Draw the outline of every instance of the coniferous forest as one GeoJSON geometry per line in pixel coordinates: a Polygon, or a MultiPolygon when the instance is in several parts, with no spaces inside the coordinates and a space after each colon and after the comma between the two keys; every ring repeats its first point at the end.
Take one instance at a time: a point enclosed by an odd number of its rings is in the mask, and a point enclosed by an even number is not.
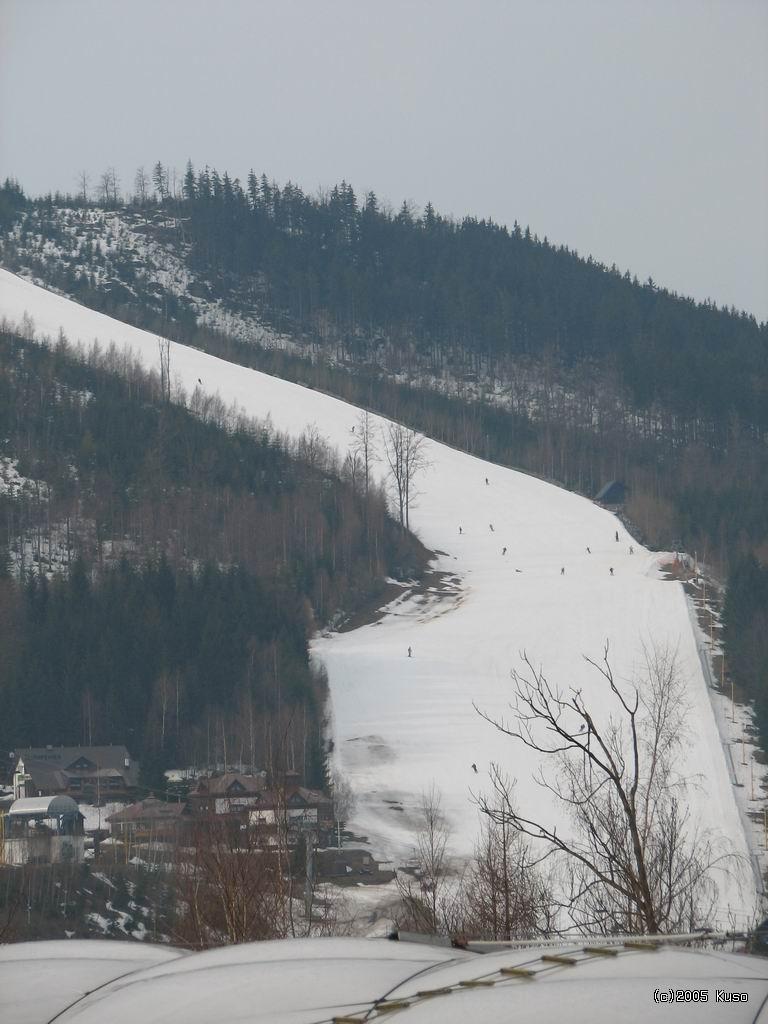
{"type": "Polygon", "coordinates": [[[74,353],[63,337],[52,351],[6,332],[0,334],[0,427],[8,484],[0,493],[0,703],[0,743],[7,751],[21,745],[124,742],[143,762],[146,785],[157,784],[162,768],[181,763],[244,763],[272,769],[292,767],[317,786],[323,782],[324,758],[322,731],[324,680],[309,664],[308,641],[313,629],[357,611],[378,595],[384,575],[420,572],[427,554],[387,516],[383,494],[354,487],[318,436],[291,445],[264,425],[247,421],[213,402],[192,412],[164,400],[156,378],[122,362],[118,376],[115,353],[74,353]]]}
{"type": "Polygon", "coordinates": [[[526,469],[592,496],[610,479],[621,478],[630,490],[625,512],[642,539],[657,547],[695,552],[733,588],[725,620],[729,662],[740,685],[768,703],[762,643],[763,590],[760,583],[768,558],[768,327],[746,313],[688,299],[539,237],[527,227],[499,225],[485,218],[446,218],[432,207],[389,209],[373,192],[359,197],[346,182],[316,197],[251,172],[243,183],[217,170],[188,168],[176,187],[160,162],[148,176],[140,169],[132,196],[123,199],[109,174],[103,175],[97,201],[86,195],[28,199],[13,181],[0,188],[0,227],[4,265],[26,269],[89,305],[232,359],[339,395],[482,456],[526,469]],[[69,208],[82,218],[117,213],[139,217],[138,231],[177,254],[194,276],[194,293],[240,312],[257,309],[260,320],[304,344],[303,352],[272,349],[200,324],[183,294],[149,288],[132,256],[88,240],[76,250],[58,215],[69,208]],[[18,255],[37,235],[73,252],[68,265],[18,255]]]}

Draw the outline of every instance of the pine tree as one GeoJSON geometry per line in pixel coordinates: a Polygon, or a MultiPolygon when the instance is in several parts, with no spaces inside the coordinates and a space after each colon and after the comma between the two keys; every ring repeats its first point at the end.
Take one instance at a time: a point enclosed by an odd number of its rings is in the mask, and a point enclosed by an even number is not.
{"type": "Polygon", "coordinates": [[[169,191],[167,171],[159,160],[153,168],[152,179],[159,202],[162,203],[168,198],[169,191]]]}
{"type": "Polygon", "coordinates": [[[197,193],[195,176],[193,166],[191,160],[188,160],[183,181],[182,192],[184,199],[189,202],[193,202],[196,198],[197,193]]]}

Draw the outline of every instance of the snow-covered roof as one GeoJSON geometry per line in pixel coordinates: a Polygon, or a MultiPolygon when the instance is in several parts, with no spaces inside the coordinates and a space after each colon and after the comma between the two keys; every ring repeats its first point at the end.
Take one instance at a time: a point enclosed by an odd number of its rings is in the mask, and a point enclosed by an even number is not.
{"type": "Polygon", "coordinates": [[[87,993],[129,972],[160,964],[184,955],[180,950],[131,942],[91,940],[62,940],[0,945],[0,1020],[21,1024],[41,1024],[48,1021],[65,1008],[83,998],[87,993]]]}
{"type": "Polygon", "coordinates": [[[65,795],[50,796],[18,799],[10,806],[9,815],[29,816],[42,815],[54,816],[64,815],[79,814],[78,804],[72,798],[65,795]]]}
{"type": "Polygon", "coordinates": [[[525,949],[478,955],[435,946],[392,942],[382,939],[300,939],[238,945],[187,955],[171,948],[104,941],[29,943],[0,947],[0,1017],[21,1024],[41,1024],[58,1013],[58,1024],[154,1024],[210,1024],[211,1020],[255,1024],[313,1024],[332,1021],[395,1020],[410,1024],[463,1024],[470,1019],[488,1024],[544,1024],[566,1020],[571,1024],[648,1021],[690,1024],[701,1021],[753,1022],[768,991],[768,961],[741,954],[669,947],[653,951],[619,946],[611,953],[587,953],[578,945],[541,949],[525,949]],[[701,994],[681,1003],[659,1000],[678,989],[701,994]],[[747,1000],[726,1005],[715,1000],[717,991],[743,994],[747,1000]]]}

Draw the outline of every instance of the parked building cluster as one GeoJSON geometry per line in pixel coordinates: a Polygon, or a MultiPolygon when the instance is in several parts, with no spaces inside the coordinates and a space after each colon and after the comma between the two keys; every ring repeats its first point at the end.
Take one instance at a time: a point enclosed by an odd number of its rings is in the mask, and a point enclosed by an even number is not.
{"type": "Polygon", "coordinates": [[[314,846],[328,846],[335,834],[332,800],[322,792],[305,787],[298,773],[286,772],[281,778],[269,778],[266,772],[221,770],[187,773],[186,784],[176,788],[176,799],[164,800],[143,791],[139,783],[139,765],[124,745],[26,748],[13,754],[12,786],[0,797],[0,864],[42,864],[85,860],[86,850],[106,844],[137,852],[142,848],[174,848],[193,841],[195,832],[207,825],[225,825],[249,847],[267,849],[281,844],[290,849],[309,842],[314,846]]]}

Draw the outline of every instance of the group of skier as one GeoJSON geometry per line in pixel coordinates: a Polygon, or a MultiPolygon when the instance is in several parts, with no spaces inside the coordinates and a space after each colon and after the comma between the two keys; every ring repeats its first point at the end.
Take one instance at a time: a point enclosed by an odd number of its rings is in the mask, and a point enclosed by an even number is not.
{"type": "MultiPolygon", "coordinates": [[[[615,530],[614,538],[617,543],[621,541],[618,530],[615,530]]],[[[407,656],[412,659],[413,653],[412,648],[410,645],[407,649],[407,656]]],[[[612,578],[615,575],[614,566],[609,566],[609,574],[612,578]]],[[[502,556],[506,556],[508,550],[507,546],[503,546],[501,552],[502,556]]],[[[566,567],[562,566],[560,570],[560,575],[565,577],[566,571],[566,567]]],[[[489,532],[495,533],[494,524],[489,522],[489,532]]],[[[458,534],[463,537],[463,528],[460,524],[458,527],[458,534]]],[[[634,556],[634,549],[632,545],[629,545],[629,554],[634,556]]],[[[591,547],[586,545],[586,554],[592,555],[591,547]]],[[[489,478],[485,476],[485,485],[490,486],[489,478]]],[[[515,573],[521,573],[520,569],[516,568],[515,573]]],[[[475,765],[471,766],[477,771],[475,765]]]]}

